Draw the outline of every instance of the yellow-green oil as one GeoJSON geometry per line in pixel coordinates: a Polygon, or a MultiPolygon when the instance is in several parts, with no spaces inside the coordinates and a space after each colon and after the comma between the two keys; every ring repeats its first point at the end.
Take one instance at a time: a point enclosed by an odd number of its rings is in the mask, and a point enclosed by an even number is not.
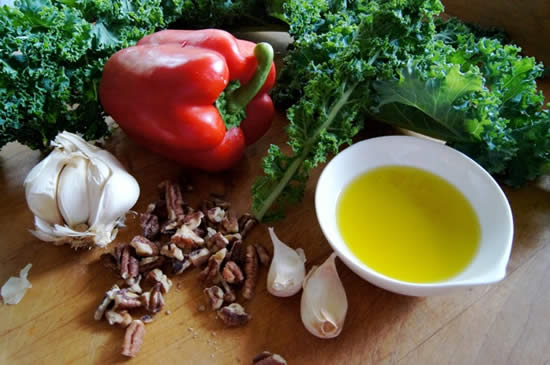
{"type": "Polygon", "coordinates": [[[455,276],[465,269],[475,256],[480,243],[481,231],[477,216],[471,204],[459,190],[442,178],[422,169],[404,166],[393,165],[373,169],[361,175],[350,183],[341,194],[337,209],[338,224],[342,237],[352,252],[369,267],[381,274],[402,281],[417,283],[430,283],[445,280],[455,276]]]}

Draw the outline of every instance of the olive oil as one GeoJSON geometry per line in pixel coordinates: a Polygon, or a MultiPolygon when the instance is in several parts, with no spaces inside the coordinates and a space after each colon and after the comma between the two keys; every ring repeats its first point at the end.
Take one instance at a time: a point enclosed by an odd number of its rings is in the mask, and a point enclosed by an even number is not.
{"type": "Polygon", "coordinates": [[[398,280],[416,283],[430,283],[444,280],[455,276],[465,269],[475,256],[481,239],[481,228],[476,214],[471,204],[459,190],[442,178],[422,169],[398,165],[375,168],[358,177],[345,188],[340,197],[337,209],[338,224],[342,237],[352,252],[368,266],[379,273],[398,280]]]}

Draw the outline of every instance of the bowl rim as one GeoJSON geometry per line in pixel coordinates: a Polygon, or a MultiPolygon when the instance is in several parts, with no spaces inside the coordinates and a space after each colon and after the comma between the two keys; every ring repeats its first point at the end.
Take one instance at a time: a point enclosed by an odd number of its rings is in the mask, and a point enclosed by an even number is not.
{"type": "MultiPolygon", "coordinates": [[[[407,295],[429,295],[430,289],[438,289],[456,287],[464,287],[494,283],[503,279],[506,273],[505,269],[509,260],[512,247],[514,232],[513,217],[510,205],[503,191],[496,181],[484,168],[471,158],[463,153],[443,143],[432,140],[428,138],[405,135],[390,135],[370,138],[357,142],[341,151],[329,161],[321,173],[316,185],[315,194],[315,210],[318,223],[326,239],[339,258],[353,271],[366,281],[390,291],[407,295]],[[428,145],[432,148],[440,148],[463,159],[473,167],[495,191],[500,201],[504,203],[504,212],[507,231],[504,248],[500,254],[504,268],[490,280],[458,280],[451,278],[446,280],[430,283],[418,283],[399,280],[385,275],[371,268],[363,262],[359,265],[349,259],[349,255],[356,256],[351,253],[343,252],[338,245],[332,242],[331,235],[324,226],[320,211],[321,200],[320,187],[326,179],[330,171],[329,167],[338,163],[342,158],[342,154],[348,154],[360,148],[365,144],[384,141],[392,142],[399,139],[404,140],[420,145],[428,145]],[[415,294],[420,290],[429,294],[415,294]]],[[[430,170],[428,166],[424,166],[426,170],[439,176],[438,174],[430,170]]],[[[376,167],[391,165],[383,164],[376,167]]]]}

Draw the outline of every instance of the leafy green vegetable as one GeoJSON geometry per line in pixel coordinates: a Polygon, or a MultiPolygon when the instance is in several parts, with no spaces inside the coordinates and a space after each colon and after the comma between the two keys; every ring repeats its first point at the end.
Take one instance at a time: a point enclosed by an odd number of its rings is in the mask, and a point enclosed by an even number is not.
{"type": "Polygon", "coordinates": [[[251,18],[260,13],[259,0],[226,0],[222,1],[200,0],[16,0],[14,7],[0,6],[0,102],[0,148],[7,143],[16,140],[33,148],[44,149],[60,130],[82,133],[86,139],[95,139],[108,134],[107,125],[103,122],[104,113],[98,99],[98,88],[104,64],[110,55],[118,50],[132,45],[143,36],[168,25],[176,20],[181,27],[203,27],[230,23],[245,16],[251,18]]]}
{"type": "Polygon", "coordinates": [[[310,169],[325,161],[328,154],[336,153],[341,145],[351,143],[351,139],[361,127],[363,116],[368,115],[393,125],[406,128],[445,140],[452,146],[464,152],[509,184],[518,185],[550,170],[550,114],[543,104],[544,97],[536,86],[536,79],[542,75],[543,68],[531,58],[521,57],[519,48],[511,44],[501,32],[468,26],[454,19],[443,21],[437,17],[443,8],[439,0],[366,0],[360,1],[290,0],[272,2],[270,9],[276,17],[287,20],[295,41],[284,63],[274,97],[280,105],[289,106],[287,116],[289,120],[288,133],[292,154],[286,156],[275,146],[271,147],[264,162],[265,176],[259,178],[253,187],[253,212],[260,219],[280,216],[282,207],[301,198],[310,169]]]}
{"type": "Polygon", "coordinates": [[[289,121],[288,132],[292,155],[285,155],[275,146],[271,146],[268,156],[264,161],[265,176],[261,177],[253,186],[253,212],[260,220],[278,217],[286,205],[300,199],[311,169],[326,160],[327,155],[336,153],[343,144],[350,144],[352,138],[363,126],[362,114],[367,112],[374,80],[392,78],[408,59],[422,51],[435,34],[433,16],[443,10],[439,1],[420,0],[331,2],[327,1],[295,0],[283,3],[285,17],[290,25],[290,33],[295,39],[293,48],[285,59],[285,63],[275,95],[277,101],[284,103],[296,101],[287,111],[289,121]]]}

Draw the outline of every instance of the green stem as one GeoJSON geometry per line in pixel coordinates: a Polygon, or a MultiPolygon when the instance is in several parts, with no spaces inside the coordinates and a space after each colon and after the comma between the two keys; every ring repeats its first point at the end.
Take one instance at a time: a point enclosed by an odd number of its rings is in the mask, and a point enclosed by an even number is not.
{"type": "Polygon", "coordinates": [[[288,167],[285,173],[281,179],[265,200],[263,205],[255,215],[258,220],[261,221],[266,213],[279,196],[283,191],[304,161],[307,157],[313,145],[324,130],[326,130],[332,123],[340,110],[347,102],[357,84],[355,84],[346,91],[342,95],[333,105],[329,113],[325,122],[305,141],[304,146],[300,154],[288,167]]]}
{"type": "Polygon", "coordinates": [[[273,49],[270,44],[263,42],[257,44],[254,49],[254,54],[257,60],[258,65],[251,79],[244,85],[235,90],[227,97],[228,101],[228,111],[231,113],[235,113],[245,108],[250,101],[255,97],[264,84],[269,74],[273,61],[274,54],[273,49]]]}

